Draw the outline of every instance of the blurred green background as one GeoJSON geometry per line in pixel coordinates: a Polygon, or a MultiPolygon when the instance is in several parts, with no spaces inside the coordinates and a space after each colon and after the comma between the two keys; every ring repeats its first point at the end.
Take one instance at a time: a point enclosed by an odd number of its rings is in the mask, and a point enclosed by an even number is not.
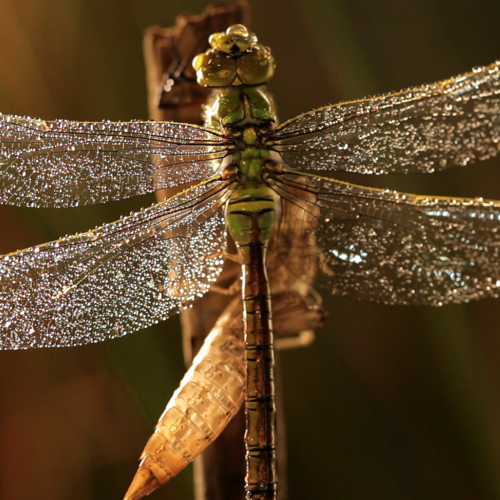
{"type": "MultiPolygon", "coordinates": [[[[290,500],[319,499],[346,500],[500,500],[500,301],[488,300],[462,306],[428,307],[391,307],[325,296],[329,319],[311,348],[282,354],[289,440],[290,500]]],[[[134,473],[142,447],[184,371],[178,317],[156,327],[116,340],[80,348],[0,353],[0,499],[7,500],[109,500],[122,498],[134,473]]],[[[279,68],[271,86],[282,119],[328,103],[435,81],[491,62],[500,56],[498,36],[500,2],[435,0],[395,2],[387,0],[250,0],[254,30],[262,42],[272,47],[279,68]]],[[[142,55],[142,29],[152,24],[170,27],[181,10],[201,12],[208,2],[199,0],[0,0],[0,110],[4,113],[81,120],[123,120],[147,118],[145,76],[142,55]]],[[[0,252],[5,253],[109,222],[154,200],[146,197],[89,208],[61,210],[41,210],[0,207],[0,252]]],[[[500,198],[500,161],[493,161],[428,176],[382,177],[350,177],[353,181],[419,193],[500,198]]],[[[192,496],[190,469],[153,494],[150,499],[190,500],[192,496]]]]}

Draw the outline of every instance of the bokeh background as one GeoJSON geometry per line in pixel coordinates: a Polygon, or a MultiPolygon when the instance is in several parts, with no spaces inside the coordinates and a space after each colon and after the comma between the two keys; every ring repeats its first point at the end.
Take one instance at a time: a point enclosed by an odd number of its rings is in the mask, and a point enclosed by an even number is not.
{"type": "MultiPolygon", "coordinates": [[[[314,346],[282,355],[289,440],[290,500],[306,499],[359,500],[500,500],[500,301],[488,300],[462,306],[428,307],[391,307],[325,296],[329,317],[314,346]]],[[[0,496],[1,500],[109,500],[122,498],[133,475],[143,445],[184,371],[178,317],[165,323],[118,340],[78,348],[0,353],[0,496]]],[[[279,67],[271,85],[282,119],[328,103],[435,81],[491,62],[500,57],[498,34],[500,3],[489,0],[404,0],[250,0],[254,32],[272,48],[279,67]]],[[[4,113],[81,120],[123,120],[147,118],[145,75],[141,46],[143,29],[152,24],[171,26],[180,11],[201,12],[209,2],[199,0],[0,0],[0,110],[4,113]]],[[[93,227],[154,202],[152,196],[90,208],[59,210],[41,210],[0,207],[0,252],[4,253],[93,227]]],[[[356,178],[352,181],[419,193],[500,198],[500,161],[494,160],[429,176],[356,178]]],[[[189,500],[193,497],[190,469],[153,494],[150,499],[189,500]]]]}

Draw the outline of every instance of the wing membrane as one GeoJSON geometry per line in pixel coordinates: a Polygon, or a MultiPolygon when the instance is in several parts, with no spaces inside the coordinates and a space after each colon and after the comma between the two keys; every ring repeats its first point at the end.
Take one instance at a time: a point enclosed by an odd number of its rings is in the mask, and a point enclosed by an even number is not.
{"type": "MultiPolygon", "coordinates": [[[[451,302],[465,302],[483,297],[498,297],[500,288],[500,202],[475,199],[418,196],[363,187],[313,176],[304,177],[297,174],[288,174],[277,183],[276,189],[282,197],[299,206],[309,214],[311,231],[315,233],[314,245],[306,238],[301,257],[296,263],[295,273],[301,273],[309,267],[318,265],[323,274],[323,283],[331,293],[392,304],[419,304],[438,305],[451,302]]],[[[299,232],[304,222],[298,220],[296,226],[299,232]]]]}
{"type": "Polygon", "coordinates": [[[88,232],[4,256],[0,261],[0,349],[79,345],[123,335],[162,320],[185,307],[206,292],[221,270],[222,264],[220,253],[225,244],[225,231],[224,220],[219,209],[228,195],[227,182],[215,178],[183,193],[123,219],[88,232]]]}
{"type": "Polygon", "coordinates": [[[500,61],[467,74],[433,84],[356,101],[342,103],[313,110],[281,124],[270,138],[271,143],[288,164],[296,168],[364,173],[392,173],[431,172],[488,158],[497,155],[500,142],[500,61]]]}
{"type": "Polygon", "coordinates": [[[22,206],[47,207],[63,207],[94,204],[125,198],[209,178],[226,154],[228,145],[222,135],[212,130],[193,125],[165,122],[79,122],[60,120],[51,122],[16,116],[0,115],[0,203],[22,206]]]}

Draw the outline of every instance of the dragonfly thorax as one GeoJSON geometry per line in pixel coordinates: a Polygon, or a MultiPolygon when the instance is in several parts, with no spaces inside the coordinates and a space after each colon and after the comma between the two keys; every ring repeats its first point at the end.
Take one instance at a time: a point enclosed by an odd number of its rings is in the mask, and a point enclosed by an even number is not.
{"type": "Polygon", "coordinates": [[[249,146],[232,157],[237,161],[237,166],[240,177],[244,179],[261,181],[265,161],[269,158],[270,152],[266,149],[253,146],[249,146]]]}
{"type": "Polygon", "coordinates": [[[242,139],[239,143],[239,147],[232,155],[232,163],[228,173],[234,180],[234,189],[226,205],[226,222],[229,233],[239,249],[253,242],[267,247],[278,211],[276,204],[276,196],[266,179],[267,170],[271,168],[272,161],[270,151],[261,144],[258,127],[254,125],[247,125],[240,131],[242,139]]]}
{"type": "Polygon", "coordinates": [[[240,128],[248,124],[263,126],[264,125],[275,121],[274,105],[271,99],[263,89],[255,87],[243,86],[221,88],[215,93],[211,102],[206,106],[204,111],[205,119],[205,124],[219,130],[236,126],[240,128]]]}

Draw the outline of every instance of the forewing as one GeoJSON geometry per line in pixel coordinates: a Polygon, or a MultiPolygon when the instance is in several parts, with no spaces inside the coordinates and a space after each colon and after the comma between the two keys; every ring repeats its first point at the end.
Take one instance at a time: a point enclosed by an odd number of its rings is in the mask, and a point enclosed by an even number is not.
{"type": "MultiPolygon", "coordinates": [[[[303,237],[304,245],[300,258],[291,266],[294,273],[305,276],[308,268],[318,266],[323,274],[322,283],[330,293],[391,304],[418,304],[439,305],[451,302],[463,302],[484,297],[498,297],[500,287],[500,202],[472,199],[416,196],[358,186],[326,179],[290,174],[280,179],[275,188],[281,196],[308,214],[311,235],[303,237]]],[[[298,219],[295,224],[297,233],[306,222],[298,219]]]]}
{"type": "Polygon", "coordinates": [[[225,247],[225,228],[220,209],[229,192],[225,181],[214,179],[133,215],[91,231],[4,256],[0,261],[0,349],[9,349],[79,345],[116,337],[145,327],[164,319],[190,304],[206,292],[221,270],[222,262],[221,253],[225,247]]]}
{"type": "Polygon", "coordinates": [[[227,141],[216,131],[192,125],[178,123],[145,121],[121,122],[78,122],[61,120],[48,122],[27,117],[0,115],[0,203],[22,206],[43,207],[63,207],[96,204],[143,194],[166,188],[203,180],[212,176],[227,153],[227,141]]]}
{"type": "Polygon", "coordinates": [[[488,158],[497,155],[500,142],[500,61],[452,79],[399,92],[328,106],[310,111],[280,125],[269,137],[270,143],[292,167],[311,170],[345,171],[360,173],[394,173],[431,172],[488,158]]]}

